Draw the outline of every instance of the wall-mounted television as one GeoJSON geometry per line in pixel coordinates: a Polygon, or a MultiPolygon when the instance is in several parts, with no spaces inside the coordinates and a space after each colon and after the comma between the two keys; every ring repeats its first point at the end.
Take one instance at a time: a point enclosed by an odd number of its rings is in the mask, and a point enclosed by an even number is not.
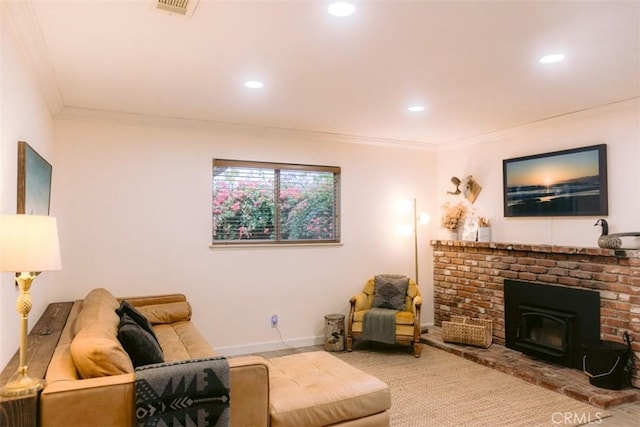
{"type": "Polygon", "coordinates": [[[606,144],[597,145],[503,160],[503,177],[504,217],[574,216],[603,216],[608,214],[606,144]]]}

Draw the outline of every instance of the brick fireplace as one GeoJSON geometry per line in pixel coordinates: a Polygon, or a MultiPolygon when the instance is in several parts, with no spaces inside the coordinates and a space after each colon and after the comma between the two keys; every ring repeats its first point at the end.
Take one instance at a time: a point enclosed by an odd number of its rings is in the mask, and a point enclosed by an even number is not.
{"type": "MultiPolygon", "coordinates": [[[[562,246],[475,242],[463,241],[432,240],[434,267],[434,313],[436,326],[441,326],[443,320],[449,320],[451,315],[463,315],[493,320],[493,341],[505,346],[504,280],[526,281],[538,284],[596,291],[600,294],[600,339],[623,343],[622,335],[626,330],[637,340],[632,344],[636,355],[640,358],[640,250],[616,250],[562,246]]],[[[640,386],[640,369],[636,369],[633,380],[635,387],[640,386]]]]}

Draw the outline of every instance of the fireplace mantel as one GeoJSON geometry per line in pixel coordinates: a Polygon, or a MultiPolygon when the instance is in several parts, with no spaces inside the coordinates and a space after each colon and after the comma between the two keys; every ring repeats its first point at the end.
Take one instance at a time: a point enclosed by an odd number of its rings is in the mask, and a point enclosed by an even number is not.
{"type": "MultiPolygon", "coordinates": [[[[640,357],[640,250],[615,250],[592,247],[582,247],[512,243],[432,240],[433,259],[434,318],[436,326],[441,326],[443,320],[450,320],[451,314],[491,319],[493,323],[494,342],[505,345],[504,318],[504,279],[519,280],[551,286],[560,286],[599,291],[601,301],[600,338],[606,340],[621,342],[623,334],[626,330],[636,339],[633,344],[635,353],[640,357]]],[[[640,370],[634,379],[640,386],[640,370]]]]}
{"type": "Polygon", "coordinates": [[[577,247],[571,246],[549,245],[526,244],[487,242],[464,241],[452,240],[431,240],[431,245],[464,247],[467,248],[488,248],[493,250],[516,251],[521,251],[545,253],[552,253],[582,255],[629,258],[640,258],[640,249],[607,249],[592,247],[577,247]]]}

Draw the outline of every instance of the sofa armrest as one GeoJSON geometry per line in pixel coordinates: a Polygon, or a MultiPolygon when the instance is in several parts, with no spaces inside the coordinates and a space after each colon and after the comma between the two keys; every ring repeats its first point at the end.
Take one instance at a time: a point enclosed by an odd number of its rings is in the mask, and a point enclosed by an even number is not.
{"type": "MultiPolygon", "coordinates": [[[[421,296],[416,296],[413,301],[414,319],[414,342],[420,342],[421,326],[421,312],[422,300],[421,296]]],[[[417,355],[419,356],[419,349],[417,355]]]]}
{"type": "Polygon", "coordinates": [[[418,314],[422,305],[423,301],[421,296],[415,296],[413,300],[413,308],[414,314],[418,314]]]}
{"type": "Polygon", "coordinates": [[[231,396],[231,425],[238,426],[267,427],[269,423],[269,378],[267,361],[261,356],[243,356],[228,359],[230,370],[231,396]]]}
{"type": "Polygon", "coordinates": [[[121,297],[117,298],[119,302],[125,300],[134,306],[139,307],[147,305],[153,305],[171,303],[179,302],[183,302],[187,301],[186,296],[182,294],[169,294],[167,295],[137,296],[131,297],[121,297]]]}
{"type": "Polygon", "coordinates": [[[368,309],[370,308],[368,296],[366,293],[363,292],[353,296],[350,301],[351,307],[352,308],[354,312],[363,310],[368,309]]]}
{"type": "MultiPolygon", "coordinates": [[[[94,426],[97,418],[101,425],[120,426],[132,426],[135,395],[134,386],[135,374],[124,374],[105,377],[80,380],[62,380],[49,383],[40,396],[41,420],[41,427],[55,427],[63,425],[84,426],[94,426]]],[[[231,425],[245,426],[267,427],[269,423],[269,381],[267,360],[258,356],[245,356],[229,359],[231,391],[231,425]]]]}
{"type": "Polygon", "coordinates": [[[83,426],[95,426],[98,421],[101,425],[120,426],[133,426],[134,390],[134,374],[123,374],[104,377],[79,380],[61,380],[52,382],[47,385],[41,394],[39,404],[40,408],[39,423],[41,427],[56,427],[64,425],[83,426]]]}

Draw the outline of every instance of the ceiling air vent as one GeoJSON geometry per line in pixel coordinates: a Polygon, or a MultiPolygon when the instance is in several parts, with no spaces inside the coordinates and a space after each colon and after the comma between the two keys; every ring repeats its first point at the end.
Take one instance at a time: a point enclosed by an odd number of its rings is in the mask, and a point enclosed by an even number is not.
{"type": "Polygon", "coordinates": [[[191,16],[199,0],[156,0],[158,9],[170,12],[187,16],[191,16]]]}

